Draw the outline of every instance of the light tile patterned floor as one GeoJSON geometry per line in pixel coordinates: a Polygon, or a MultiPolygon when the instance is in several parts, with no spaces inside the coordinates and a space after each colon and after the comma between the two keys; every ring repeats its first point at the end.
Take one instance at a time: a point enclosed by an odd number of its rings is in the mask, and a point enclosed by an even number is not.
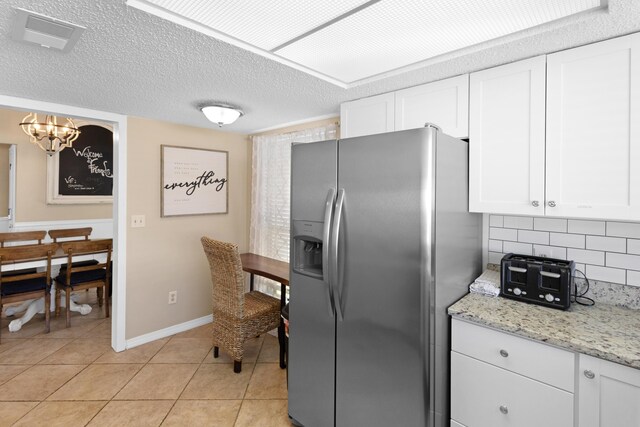
{"type": "Polygon", "coordinates": [[[62,318],[52,320],[51,334],[44,334],[44,316],[38,315],[21,330],[15,333],[8,332],[7,325],[11,319],[0,318],[0,426],[183,426],[288,427],[286,373],[278,366],[278,343],[275,337],[268,335],[251,340],[247,345],[241,374],[234,374],[231,360],[221,352],[220,358],[213,359],[209,324],[198,328],[116,354],[110,347],[110,322],[93,303],[93,311],[85,317],[73,312],[72,328],[66,329],[62,318]]]}

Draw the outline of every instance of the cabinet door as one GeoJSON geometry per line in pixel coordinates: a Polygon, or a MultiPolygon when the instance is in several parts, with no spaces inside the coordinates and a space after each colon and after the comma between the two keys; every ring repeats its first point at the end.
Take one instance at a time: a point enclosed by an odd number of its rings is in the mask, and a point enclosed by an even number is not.
{"type": "Polygon", "coordinates": [[[451,352],[451,419],[470,427],[564,427],[573,426],[574,415],[573,406],[574,395],[565,391],[488,364],[455,352],[451,352]]]}
{"type": "Polygon", "coordinates": [[[579,378],[578,382],[579,392],[578,415],[580,427],[640,426],[640,370],[581,354],[579,358],[579,378]]]}
{"type": "Polygon", "coordinates": [[[545,57],[541,56],[474,73],[470,77],[470,157],[469,210],[475,212],[532,215],[544,215],[545,104],[545,57]]]}
{"type": "Polygon", "coordinates": [[[341,104],[341,137],[344,138],[375,134],[394,131],[394,92],[348,102],[341,104]]]}
{"type": "Polygon", "coordinates": [[[404,130],[422,127],[427,123],[431,123],[441,128],[444,133],[459,138],[466,138],[468,134],[468,94],[469,88],[468,75],[466,74],[444,80],[405,89],[395,92],[395,120],[396,130],[404,130]]]}
{"type": "Polygon", "coordinates": [[[556,53],[548,56],[547,78],[548,82],[546,168],[546,215],[553,216],[636,220],[640,215],[640,33],[556,53]]]}

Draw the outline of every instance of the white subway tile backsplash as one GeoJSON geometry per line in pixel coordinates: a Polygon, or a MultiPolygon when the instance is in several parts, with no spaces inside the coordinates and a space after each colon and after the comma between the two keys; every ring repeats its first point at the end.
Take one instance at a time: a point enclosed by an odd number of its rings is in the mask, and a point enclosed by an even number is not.
{"type": "Polygon", "coordinates": [[[600,251],[584,250],[580,249],[568,248],[567,251],[567,259],[582,263],[594,265],[605,265],[605,253],[600,251]]]}
{"type": "Polygon", "coordinates": [[[504,217],[504,228],[511,228],[531,230],[533,229],[533,219],[534,218],[530,217],[505,216],[504,217]]]}
{"type": "Polygon", "coordinates": [[[503,247],[503,242],[499,240],[491,240],[490,238],[488,249],[492,252],[497,252],[502,253],[503,247]]]}
{"type": "Polygon", "coordinates": [[[586,274],[589,279],[596,280],[604,281],[613,283],[624,284],[626,283],[626,270],[612,268],[595,266],[591,265],[586,265],[586,274]]]}
{"type": "Polygon", "coordinates": [[[532,245],[530,244],[505,241],[503,244],[503,249],[504,253],[514,253],[528,255],[533,255],[532,245]]]}
{"type": "Polygon", "coordinates": [[[604,251],[625,253],[627,250],[627,244],[626,239],[622,238],[611,237],[593,236],[586,236],[586,249],[600,250],[604,251]]]}
{"type": "Polygon", "coordinates": [[[550,245],[557,246],[569,247],[574,248],[578,248],[582,249],[585,248],[585,235],[581,234],[573,234],[555,233],[551,232],[550,235],[550,245]]]}
{"type": "Polygon", "coordinates": [[[503,254],[502,253],[490,252],[489,251],[488,262],[493,264],[497,264],[499,265],[503,256],[503,254]]]}
{"type": "Polygon", "coordinates": [[[636,270],[640,271],[640,255],[633,255],[613,253],[607,253],[606,258],[606,265],[609,267],[614,267],[627,269],[636,270]]]}
{"type": "Polygon", "coordinates": [[[534,230],[542,231],[565,232],[566,234],[568,227],[566,219],[546,218],[540,218],[536,217],[534,220],[534,230]]]}
{"type": "Polygon", "coordinates": [[[640,254],[640,240],[632,239],[627,239],[627,253],[632,254],[640,254]]]}
{"type": "Polygon", "coordinates": [[[503,240],[517,241],[517,229],[509,229],[493,227],[490,227],[489,235],[490,239],[503,240]]]}
{"type": "Polygon", "coordinates": [[[533,245],[533,255],[538,256],[544,256],[549,258],[566,259],[567,249],[563,247],[559,247],[540,245],[533,245]]]}
{"type": "Polygon", "coordinates": [[[630,269],[627,273],[626,283],[627,285],[640,286],[640,272],[631,270],[630,269]]]}
{"type": "MultiPolygon", "coordinates": [[[[589,279],[640,287],[640,222],[634,223],[611,221],[585,220],[559,218],[489,215],[489,234],[486,246],[488,250],[488,262],[499,265],[505,253],[516,253],[526,255],[545,256],[551,258],[573,260],[576,264],[576,269],[585,273],[589,279]]],[[[582,277],[581,273],[576,273],[576,277],[582,277]]]]}
{"type": "Polygon", "coordinates": [[[518,230],[518,241],[520,242],[540,244],[545,245],[549,245],[549,233],[547,232],[534,231],[522,230],[518,230]]]}
{"type": "Polygon", "coordinates": [[[578,220],[568,219],[568,232],[571,233],[583,234],[600,235],[605,235],[605,221],[598,221],[578,220]]]}
{"type": "Polygon", "coordinates": [[[611,222],[607,222],[607,227],[606,231],[608,236],[613,236],[633,238],[640,238],[640,223],[633,223],[611,222]]]}
{"type": "Polygon", "coordinates": [[[490,215],[489,224],[492,227],[503,227],[504,221],[503,219],[504,217],[500,215],[490,215]]]}

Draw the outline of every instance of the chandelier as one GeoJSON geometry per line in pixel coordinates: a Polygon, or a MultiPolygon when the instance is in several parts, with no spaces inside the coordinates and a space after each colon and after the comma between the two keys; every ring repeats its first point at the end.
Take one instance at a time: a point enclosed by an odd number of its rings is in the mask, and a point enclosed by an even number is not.
{"type": "Polygon", "coordinates": [[[58,117],[47,114],[44,121],[39,121],[37,113],[29,113],[20,124],[21,129],[30,137],[30,142],[37,145],[50,156],[51,156],[67,147],[71,147],[73,142],[78,138],[80,132],[71,119],[67,117],[65,124],[58,124],[58,117]]]}

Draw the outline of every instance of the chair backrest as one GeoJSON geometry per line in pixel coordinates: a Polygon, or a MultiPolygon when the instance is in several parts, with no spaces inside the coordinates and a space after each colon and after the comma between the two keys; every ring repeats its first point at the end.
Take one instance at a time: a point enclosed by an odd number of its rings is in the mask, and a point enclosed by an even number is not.
{"type": "Polygon", "coordinates": [[[235,318],[242,318],[244,311],[244,292],[245,286],[242,265],[237,245],[219,241],[206,237],[202,237],[201,242],[209,263],[213,288],[213,308],[214,316],[219,315],[235,318]]]}
{"type": "Polygon", "coordinates": [[[89,236],[92,231],[92,227],[87,227],[83,228],[61,229],[49,230],[48,234],[52,238],[54,243],[58,243],[58,239],[75,238],[81,238],[75,240],[89,240],[89,236]]]}
{"type": "Polygon", "coordinates": [[[37,242],[37,244],[41,244],[47,233],[47,232],[43,230],[41,231],[10,232],[0,233],[0,248],[5,247],[5,243],[22,242],[37,242]]]}
{"type": "Polygon", "coordinates": [[[107,280],[109,280],[112,250],[113,244],[112,239],[101,239],[97,240],[80,241],[66,242],[59,243],[59,244],[65,254],[67,254],[67,261],[66,268],[68,277],[74,272],[79,272],[84,271],[95,270],[103,268],[107,268],[107,280]],[[100,254],[102,253],[106,254],[107,258],[106,262],[92,265],[87,265],[73,266],[73,257],[78,256],[92,254],[100,254]]]}
{"type": "Polygon", "coordinates": [[[46,278],[48,283],[50,283],[51,269],[51,258],[58,248],[56,244],[48,244],[24,245],[4,248],[0,248],[0,265],[13,262],[31,261],[45,259],[47,260],[47,266],[45,271],[37,272],[30,271],[25,274],[3,276],[0,268],[0,295],[2,283],[7,283],[13,281],[40,278],[46,278]]]}

